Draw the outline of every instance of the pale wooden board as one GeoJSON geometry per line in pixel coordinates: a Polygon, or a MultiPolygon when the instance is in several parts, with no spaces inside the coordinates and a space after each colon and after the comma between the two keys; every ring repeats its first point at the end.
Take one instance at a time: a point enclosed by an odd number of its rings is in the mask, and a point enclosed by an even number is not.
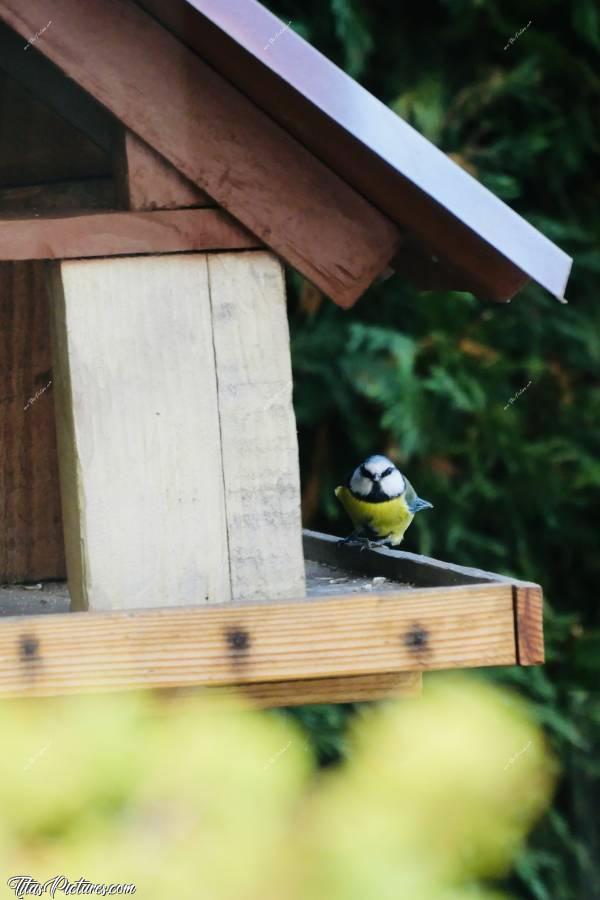
{"type": "MultiPolygon", "coordinates": [[[[208,65],[136,5],[115,0],[60,0],[60,19],[40,37],[35,46],[129,128],[253,232],[339,304],[349,307],[386,267],[403,240],[400,229],[208,65]]],[[[58,13],[55,0],[0,0],[0,17],[25,38],[58,13]]]]}
{"type": "Polygon", "coordinates": [[[52,361],[48,333],[48,302],[42,263],[0,263],[0,582],[60,578],[65,575],[54,414],[52,361]]]}
{"type": "Polygon", "coordinates": [[[69,579],[75,609],[129,608],[226,601],[231,597],[229,578],[216,384],[206,257],[201,255],[162,256],[64,262],[53,267],[53,319],[60,468],[69,579]]]}
{"type": "Polygon", "coordinates": [[[305,594],[304,567],[301,532],[299,466],[296,424],[292,401],[292,377],[284,279],[281,263],[268,251],[251,253],[213,254],[208,257],[210,291],[214,334],[232,591],[233,600],[283,599],[305,594]]]}
{"type": "MultiPolygon", "coordinates": [[[[516,664],[512,590],[506,584],[412,590],[393,594],[344,595],[334,598],[249,604],[223,604],[177,609],[74,613],[4,619],[0,628],[0,695],[37,695],[146,688],[274,682],[426,670],[516,664]]],[[[120,597],[123,606],[132,607],[136,598],[120,597]]],[[[192,592],[187,602],[198,599],[192,592]]]]}
{"type": "MultiPolygon", "coordinates": [[[[422,676],[420,672],[391,673],[334,678],[298,680],[286,682],[267,682],[211,688],[175,688],[157,691],[157,697],[165,700],[165,710],[178,709],[205,691],[241,694],[257,708],[309,704],[359,702],[387,698],[419,697],[422,690],[422,676]]],[[[70,600],[67,584],[63,582],[49,582],[26,588],[22,585],[0,587],[0,617],[68,612],[70,600]]],[[[308,595],[316,597],[377,588],[378,592],[398,590],[399,585],[387,579],[382,583],[361,577],[306,560],[306,583],[308,595]]]]}
{"type": "Polygon", "coordinates": [[[119,139],[115,162],[116,171],[122,203],[126,209],[137,210],[170,209],[195,206],[208,207],[217,205],[205,193],[183,176],[167,161],[129,130],[124,129],[119,139]]]}
{"type": "Polygon", "coordinates": [[[61,259],[201,250],[247,249],[260,246],[260,242],[221,209],[187,209],[183,210],[160,210],[149,212],[97,212],[54,217],[27,218],[3,216],[0,220],[0,260],[61,259]]]}
{"type": "MultiPolygon", "coordinates": [[[[218,688],[198,688],[159,690],[158,697],[166,697],[169,709],[197,696],[199,691],[240,693],[258,707],[291,706],[310,704],[359,702],[387,698],[419,697],[422,689],[422,676],[420,672],[394,672],[334,678],[298,680],[285,682],[262,682],[218,688]]],[[[305,560],[307,596],[321,597],[375,590],[379,595],[408,587],[390,579],[364,577],[309,560],[305,560]]],[[[51,582],[26,588],[22,585],[0,588],[0,617],[22,615],[49,614],[68,611],[70,600],[67,584],[63,582],[51,582]]]]}
{"type": "Polygon", "coordinates": [[[544,660],[543,611],[543,589],[537,584],[475,568],[462,566],[400,550],[384,548],[364,550],[354,545],[340,543],[340,538],[306,529],[303,533],[303,544],[305,557],[314,561],[318,566],[329,565],[353,574],[383,576],[394,582],[412,583],[417,586],[443,586],[491,583],[510,585],[513,595],[513,607],[517,654],[517,664],[524,666],[542,664],[544,660]]]}

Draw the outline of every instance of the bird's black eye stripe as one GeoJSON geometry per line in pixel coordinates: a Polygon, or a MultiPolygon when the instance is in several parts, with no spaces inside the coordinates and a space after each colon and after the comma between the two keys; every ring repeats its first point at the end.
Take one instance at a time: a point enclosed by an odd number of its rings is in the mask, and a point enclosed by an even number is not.
{"type": "Polygon", "coordinates": [[[387,477],[387,476],[392,474],[394,470],[393,467],[389,467],[383,472],[382,477],[387,477]]]}
{"type": "Polygon", "coordinates": [[[365,478],[371,479],[371,473],[366,469],[364,465],[361,465],[360,470],[361,476],[365,478]]]}

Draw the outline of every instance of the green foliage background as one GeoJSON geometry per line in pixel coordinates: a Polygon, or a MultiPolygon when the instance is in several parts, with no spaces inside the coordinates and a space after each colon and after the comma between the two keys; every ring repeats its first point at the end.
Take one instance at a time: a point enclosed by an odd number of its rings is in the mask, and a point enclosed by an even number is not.
{"type": "MultiPolygon", "coordinates": [[[[420,294],[396,278],[374,288],[349,312],[342,312],[292,275],[291,323],[306,525],[342,534],[348,530],[332,493],[340,478],[368,452],[387,452],[405,470],[421,495],[434,503],[435,511],[417,517],[404,543],[408,549],[541,582],[546,592],[547,665],[543,669],[494,671],[490,677],[518,684],[531,699],[562,760],[564,775],[556,803],[520,860],[511,888],[523,898],[570,900],[600,897],[598,806],[600,707],[599,525],[600,467],[600,67],[600,6],[596,0],[444,0],[414,4],[374,0],[270,0],[271,9],[391,107],[574,258],[566,308],[531,284],[508,306],[485,304],[466,294],[433,292],[420,294]]],[[[312,731],[325,763],[343,754],[347,707],[305,708],[298,714],[312,731]]]]}

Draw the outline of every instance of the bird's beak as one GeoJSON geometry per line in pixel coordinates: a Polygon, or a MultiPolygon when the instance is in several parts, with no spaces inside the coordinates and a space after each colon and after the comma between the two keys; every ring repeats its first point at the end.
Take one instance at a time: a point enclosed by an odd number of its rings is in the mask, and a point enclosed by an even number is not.
{"type": "Polygon", "coordinates": [[[433,506],[430,502],[417,497],[412,506],[411,512],[415,513],[418,511],[429,508],[433,508],[433,506]]]}

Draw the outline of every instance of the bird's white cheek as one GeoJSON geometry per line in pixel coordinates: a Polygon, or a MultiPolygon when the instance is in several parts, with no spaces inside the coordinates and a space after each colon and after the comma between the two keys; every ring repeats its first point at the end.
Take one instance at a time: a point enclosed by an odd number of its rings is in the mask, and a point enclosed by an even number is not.
{"type": "Polygon", "coordinates": [[[370,492],[372,488],[372,483],[369,479],[362,476],[354,475],[351,480],[350,485],[352,491],[356,494],[363,496],[367,496],[370,492]]]}
{"type": "Polygon", "coordinates": [[[383,491],[391,497],[399,496],[405,490],[405,483],[402,474],[397,470],[384,478],[381,483],[383,491]]]}

